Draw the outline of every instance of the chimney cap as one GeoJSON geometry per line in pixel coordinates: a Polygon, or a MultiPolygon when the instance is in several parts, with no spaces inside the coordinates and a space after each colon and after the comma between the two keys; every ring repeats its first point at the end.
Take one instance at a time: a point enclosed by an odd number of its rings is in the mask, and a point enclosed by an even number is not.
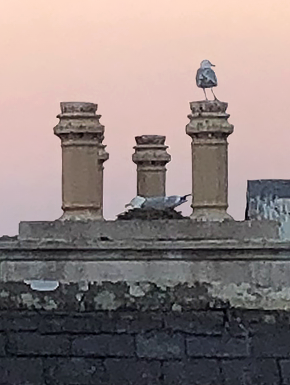
{"type": "Polygon", "coordinates": [[[135,138],[137,145],[153,145],[151,144],[160,145],[164,145],[166,137],[161,135],[144,135],[140,136],[136,136],[135,138]]]}
{"type": "Polygon", "coordinates": [[[96,110],[97,112],[98,105],[94,103],[82,102],[61,102],[60,105],[62,114],[71,113],[88,113],[95,114],[96,110]]]}

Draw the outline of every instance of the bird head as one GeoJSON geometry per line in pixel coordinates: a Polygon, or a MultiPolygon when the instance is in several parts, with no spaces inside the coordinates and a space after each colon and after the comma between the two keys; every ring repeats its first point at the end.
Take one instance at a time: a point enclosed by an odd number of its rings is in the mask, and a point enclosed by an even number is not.
{"type": "Polygon", "coordinates": [[[200,68],[210,68],[216,66],[213,64],[208,60],[203,60],[200,65],[200,68]]]}

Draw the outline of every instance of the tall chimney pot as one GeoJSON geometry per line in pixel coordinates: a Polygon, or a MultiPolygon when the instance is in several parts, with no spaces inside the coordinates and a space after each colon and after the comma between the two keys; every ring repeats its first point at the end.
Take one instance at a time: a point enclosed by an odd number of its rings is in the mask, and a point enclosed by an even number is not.
{"type": "Polygon", "coordinates": [[[109,156],[105,149],[106,146],[102,144],[104,137],[104,126],[100,124],[99,120],[102,115],[96,115],[98,104],[81,102],[61,102],[61,113],[57,116],[60,120],[58,124],[54,129],[54,133],[61,139],[62,153],[62,208],[64,212],[60,220],[65,220],[70,219],[75,220],[98,219],[103,219],[103,163],[107,160],[109,156]]]}
{"type": "Polygon", "coordinates": [[[192,207],[193,208],[192,219],[203,221],[220,221],[233,218],[227,213],[228,203],[228,145],[227,138],[233,131],[233,126],[227,122],[230,115],[226,113],[228,104],[217,100],[212,101],[198,101],[190,103],[192,114],[188,115],[190,122],[186,127],[186,132],[192,139],[192,194],[193,198],[192,207]]]}

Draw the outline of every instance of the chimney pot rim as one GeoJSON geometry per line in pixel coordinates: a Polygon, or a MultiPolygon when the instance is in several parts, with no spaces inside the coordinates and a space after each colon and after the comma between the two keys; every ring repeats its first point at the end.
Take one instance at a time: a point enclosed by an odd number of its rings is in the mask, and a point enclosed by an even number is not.
{"type": "Polygon", "coordinates": [[[97,110],[98,106],[97,104],[88,102],[61,102],[60,104],[61,112],[62,114],[75,113],[91,113],[95,114],[97,110]]]}
{"type": "Polygon", "coordinates": [[[162,135],[139,135],[141,136],[136,136],[135,138],[137,145],[145,145],[149,144],[149,145],[153,144],[160,145],[164,145],[166,138],[166,136],[162,135]]]}

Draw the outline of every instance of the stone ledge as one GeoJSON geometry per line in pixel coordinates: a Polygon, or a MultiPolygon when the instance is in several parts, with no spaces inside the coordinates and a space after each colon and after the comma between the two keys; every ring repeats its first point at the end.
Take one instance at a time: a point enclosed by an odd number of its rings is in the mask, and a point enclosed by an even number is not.
{"type": "Polygon", "coordinates": [[[231,240],[169,240],[165,241],[149,240],[128,240],[105,241],[74,239],[76,240],[59,240],[46,238],[42,240],[13,240],[12,242],[0,241],[0,261],[71,261],[159,261],[181,260],[188,261],[222,260],[229,261],[242,260],[246,261],[257,260],[270,260],[277,261],[290,260],[290,241],[273,240],[269,241],[263,240],[247,240],[243,241],[231,240]]]}
{"type": "Polygon", "coordinates": [[[266,240],[279,239],[280,235],[280,227],[279,223],[272,221],[244,221],[238,222],[234,221],[214,222],[198,222],[188,219],[182,220],[164,220],[140,221],[136,220],[128,221],[65,221],[43,222],[20,222],[19,229],[19,240],[31,240],[48,239],[77,241],[86,240],[94,241],[106,240],[111,241],[128,239],[133,240],[209,240],[213,239],[236,240],[262,239],[266,240]]]}

